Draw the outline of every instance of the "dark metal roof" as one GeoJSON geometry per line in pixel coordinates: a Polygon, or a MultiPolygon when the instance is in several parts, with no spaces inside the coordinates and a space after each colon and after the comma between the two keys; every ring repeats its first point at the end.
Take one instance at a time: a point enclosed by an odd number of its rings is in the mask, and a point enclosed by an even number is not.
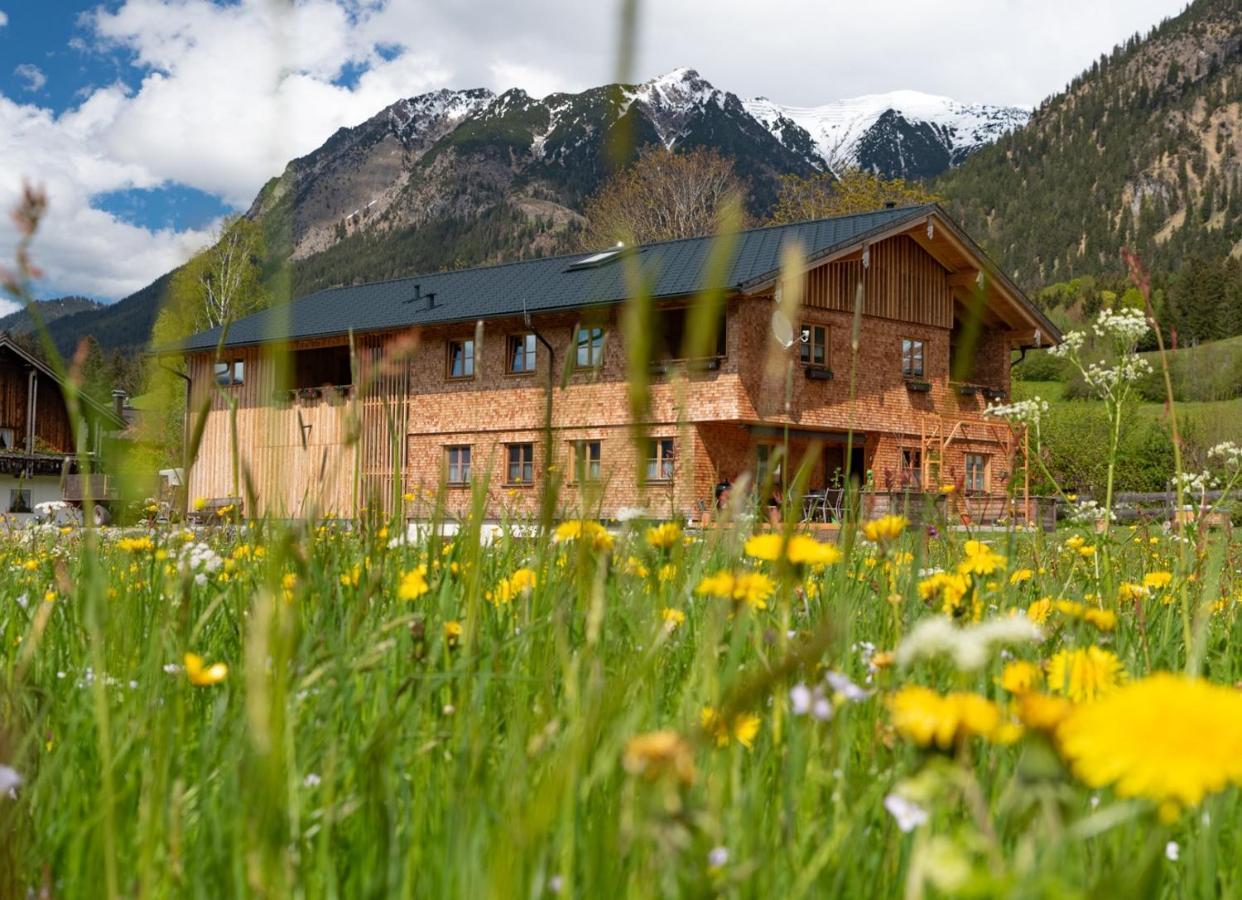
{"type": "MultiPolygon", "coordinates": [[[[573,264],[591,254],[585,253],[409,277],[389,281],[327,289],[236,321],[230,326],[223,346],[244,346],[282,339],[302,339],[498,317],[572,309],[624,300],[631,292],[626,275],[636,262],[654,298],[691,295],[708,287],[708,262],[715,237],[672,240],[642,246],[604,265],[573,269],[573,264]],[[434,294],[434,305],[429,305],[427,294],[434,294]]],[[[723,287],[733,289],[779,271],[781,247],[788,241],[799,240],[807,256],[820,256],[907,221],[943,211],[933,204],[884,210],[788,225],[751,229],[738,234],[723,287]]],[[[186,338],[181,350],[212,350],[220,344],[221,328],[214,328],[186,338]]]]}

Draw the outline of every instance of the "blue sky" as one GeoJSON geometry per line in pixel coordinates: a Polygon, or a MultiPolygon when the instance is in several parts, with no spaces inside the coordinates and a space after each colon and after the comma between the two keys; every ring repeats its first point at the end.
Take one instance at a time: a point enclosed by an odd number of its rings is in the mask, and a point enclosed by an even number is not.
{"type": "MultiPolygon", "coordinates": [[[[74,292],[112,301],[139,289],[205,244],[223,215],[246,208],[264,181],[279,174],[287,160],[314,150],[338,128],[361,122],[398,99],[441,87],[521,87],[538,97],[554,90],[576,90],[615,79],[615,0],[121,0],[0,0],[0,208],[11,207],[25,177],[47,187],[52,207],[35,251],[48,276],[37,287],[42,297],[74,292]]],[[[842,0],[661,0],[640,7],[640,49],[631,78],[641,80],[680,66],[693,66],[716,85],[743,96],[763,95],[791,105],[817,105],[834,99],[905,88],[970,100],[1030,106],[1055,91],[1115,43],[1181,10],[1182,0],[1028,0],[875,0],[866,4],[842,0]]],[[[16,237],[6,219],[0,220],[0,261],[10,258],[16,237]]]]}

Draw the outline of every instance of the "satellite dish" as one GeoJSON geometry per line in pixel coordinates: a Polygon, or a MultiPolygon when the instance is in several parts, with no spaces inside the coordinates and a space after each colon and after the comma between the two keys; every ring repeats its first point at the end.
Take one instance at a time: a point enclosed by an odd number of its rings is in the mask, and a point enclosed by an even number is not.
{"type": "Polygon", "coordinates": [[[795,333],[792,325],[787,316],[779,308],[773,311],[771,322],[771,330],[776,341],[786,349],[792,347],[795,340],[795,333]]]}

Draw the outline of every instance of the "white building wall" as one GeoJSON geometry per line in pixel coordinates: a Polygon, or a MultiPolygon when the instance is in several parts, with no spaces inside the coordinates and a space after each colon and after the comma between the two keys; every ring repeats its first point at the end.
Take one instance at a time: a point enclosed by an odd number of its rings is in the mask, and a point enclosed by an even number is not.
{"type": "Polygon", "coordinates": [[[30,507],[32,511],[38,503],[61,500],[60,475],[45,475],[24,479],[20,479],[12,476],[0,475],[0,516],[15,524],[24,524],[34,518],[32,513],[11,513],[11,508],[13,497],[12,492],[16,490],[28,490],[30,494],[30,507]]]}

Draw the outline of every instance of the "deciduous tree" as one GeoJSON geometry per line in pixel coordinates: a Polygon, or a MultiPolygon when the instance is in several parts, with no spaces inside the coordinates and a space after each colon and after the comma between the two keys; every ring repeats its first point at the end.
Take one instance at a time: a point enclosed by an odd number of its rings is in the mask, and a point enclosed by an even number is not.
{"type": "Polygon", "coordinates": [[[740,208],[746,195],[746,184],[736,173],[731,161],[713,150],[697,149],[682,153],[652,145],[642,149],[634,162],[605,183],[584,205],[588,224],[581,235],[584,248],[601,249],[623,241],[628,244],[707,235],[716,231],[726,207],[740,208]]]}
{"type": "Polygon", "coordinates": [[[771,224],[783,224],[870,211],[883,208],[890,203],[896,206],[905,206],[940,201],[938,197],[921,184],[897,178],[887,179],[869,172],[854,169],[848,170],[838,177],[825,173],[805,177],[793,175],[782,176],[777,202],[770,220],[771,224]]]}

